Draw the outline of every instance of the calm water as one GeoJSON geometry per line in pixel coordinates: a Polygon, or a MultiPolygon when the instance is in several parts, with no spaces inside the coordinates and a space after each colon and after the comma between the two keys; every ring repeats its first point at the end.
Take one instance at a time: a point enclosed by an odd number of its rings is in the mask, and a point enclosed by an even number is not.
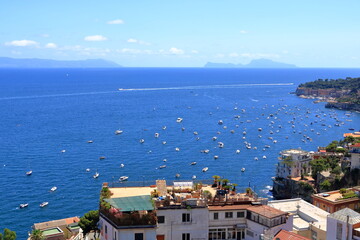
{"type": "Polygon", "coordinates": [[[315,104],[310,100],[301,99],[291,94],[299,83],[319,78],[360,77],[360,69],[291,69],[287,70],[205,69],[155,69],[128,68],[99,70],[66,69],[54,70],[0,70],[0,142],[0,194],[0,229],[7,227],[18,232],[19,239],[25,239],[33,223],[75,216],[97,208],[98,197],[102,182],[115,180],[124,175],[129,176],[129,180],[138,181],[161,179],[174,179],[176,172],[181,174],[180,179],[190,179],[194,174],[199,179],[209,179],[216,174],[227,178],[243,187],[251,185],[262,195],[266,195],[274,173],[279,151],[290,148],[300,148],[311,151],[334,139],[338,141],[349,128],[360,128],[360,114],[356,113],[347,116],[345,111],[325,109],[323,103],[315,104]],[[29,203],[28,209],[18,209],[19,203],[29,203]],[[251,143],[257,150],[245,148],[244,141],[251,143]],[[48,201],[49,205],[43,209],[38,206],[42,201],[48,201]],[[334,126],[336,117],[344,124],[339,127],[334,126]],[[94,171],[100,172],[100,177],[93,180],[94,171]],[[125,131],[120,136],[113,133],[118,129],[125,131]],[[224,149],[217,148],[219,140],[224,143],[224,149]],[[49,192],[52,186],[58,186],[57,192],[49,192]],[[34,170],[31,176],[24,175],[30,169],[34,170]],[[184,118],[182,123],[175,122],[178,117],[184,118]],[[208,172],[200,172],[203,167],[209,167],[208,172]],[[210,149],[209,154],[200,153],[205,149],[210,149]],[[192,161],[198,162],[196,166],[189,166],[192,161]],[[166,163],[166,169],[156,169],[166,163]],[[132,89],[118,92],[117,88],[132,89]],[[308,135],[312,140],[301,141],[308,135]],[[244,173],[239,172],[242,167],[247,168],[244,173]],[[217,141],[212,141],[212,136],[218,136],[217,141]],[[106,156],[105,160],[99,160],[99,156],[106,156]],[[160,134],[159,138],[153,137],[156,132],[160,134]],[[225,124],[218,125],[220,118],[225,124]],[[138,143],[143,137],[145,144],[138,143]],[[269,136],[278,142],[273,143],[269,136]],[[271,146],[263,151],[265,145],[271,146]],[[181,151],[174,151],[177,146],[181,151]],[[214,155],[220,156],[216,161],[214,155]],[[122,162],[126,167],[120,168],[122,162]],[[291,124],[293,119],[295,127],[291,124]],[[238,148],[241,152],[236,154],[238,148]]]}

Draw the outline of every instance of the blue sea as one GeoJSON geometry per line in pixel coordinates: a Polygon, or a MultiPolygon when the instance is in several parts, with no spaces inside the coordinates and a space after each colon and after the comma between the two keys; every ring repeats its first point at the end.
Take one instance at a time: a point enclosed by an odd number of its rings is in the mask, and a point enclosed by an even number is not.
{"type": "Polygon", "coordinates": [[[173,180],[178,172],[181,176],[178,180],[189,180],[194,174],[199,179],[210,179],[214,175],[219,175],[239,185],[239,190],[250,185],[261,195],[271,197],[268,190],[272,183],[279,152],[284,149],[297,148],[313,151],[333,140],[339,140],[350,127],[359,130],[360,117],[359,113],[324,108],[324,103],[315,103],[309,99],[301,99],[290,93],[294,91],[299,83],[321,78],[360,77],[360,69],[219,69],[185,68],[121,68],[115,69],[0,69],[0,194],[0,229],[9,228],[16,231],[19,239],[25,239],[34,223],[75,216],[81,216],[89,210],[97,209],[100,189],[103,182],[112,182],[122,176],[129,176],[129,181],[146,181],[158,179],[173,180]],[[29,208],[19,209],[20,203],[29,203],[29,208]],[[49,202],[48,206],[40,209],[39,204],[45,201],[49,202]],[[251,143],[252,149],[245,148],[244,141],[251,143]],[[98,179],[92,178],[97,170],[100,175],[98,179]],[[218,142],[224,142],[224,148],[218,148],[218,142]],[[54,193],[49,191],[54,185],[58,188],[54,193]],[[24,174],[30,170],[34,171],[30,177],[24,174]],[[123,134],[113,134],[118,129],[122,130],[123,134]],[[179,117],[184,119],[181,123],[175,122],[179,117]],[[201,153],[206,149],[211,151],[207,154],[201,153]],[[200,171],[205,167],[210,169],[206,172],[200,171]],[[193,167],[190,162],[198,162],[193,167]],[[107,157],[100,161],[99,156],[107,157]],[[159,170],[162,164],[167,167],[159,170]],[[160,133],[156,139],[154,133],[160,133]],[[216,135],[217,141],[211,140],[216,135]],[[140,139],[146,140],[142,145],[140,139]]]}

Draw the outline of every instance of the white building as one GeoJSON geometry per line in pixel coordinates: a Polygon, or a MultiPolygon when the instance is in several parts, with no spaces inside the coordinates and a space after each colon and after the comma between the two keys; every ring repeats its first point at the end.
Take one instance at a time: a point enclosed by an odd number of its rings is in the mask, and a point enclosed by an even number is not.
{"type": "Polygon", "coordinates": [[[350,147],[350,152],[351,156],[350,160],[351,164],[351,169],[360,168],[360,143],[356,143],[358,144],[352,145],[350,147]]]}
{"type": "Polygon", "coordinates": [[[327,219],[327,235],[326,239],[329,240],[360,240],[360,214],[348,208],[345,208],[329,215],[327,219]]]}
{"type": "Polygon", "coordinates": [[[299,177],[302,175],[300,174],[310,173],[311,169],[309,163],[312,159],[312,158],[309,152],[303,150],[297,149],[292,149],[288,150],[285,150],[281,152],[280,153],[279,161],[277,165],[276,174],[277,177],[284,178],[291,176],[292,178],[299,177]]]}
{"type": "Polygon", "coordinates": [[[298,234],[307,238],[321,240],[326,240],[327,221],[327,217],[329,213],[299,198],[294,199],[290,199],[269,201],[268,205],[272,207],[288,213],[292,215],[293,219],[293,227],[292,231],[298,234]]]}

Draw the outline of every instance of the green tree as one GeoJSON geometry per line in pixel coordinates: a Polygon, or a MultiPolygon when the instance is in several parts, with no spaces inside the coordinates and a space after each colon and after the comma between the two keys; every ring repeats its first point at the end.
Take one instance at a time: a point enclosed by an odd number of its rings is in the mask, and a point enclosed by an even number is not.
{"type": "Polygon", "coordinates": [[[331,184],[328,180],[324,180],[320,185],[321,189],[322,189],[326,191],[332,190],[331,189],[331,184]]]}
{"type": "Polygon", "coordinates": [[[11,231],[10,229],[5,228],[4,230],[4,234],[1,234],[0,232],[0,240],[15,240],[17,236],[16,237],[16,233],[15,231],[11,231]]]}
{"type": "Polygon", "coordinates": [[[43,236],[43,231],[42,231],[38,229],[34,229],[30,235],[30,240],[41,240],[45,239],[44,234],[43,236]]]}
{"type": "Polygon", "coordinates": [[[91,231],[94,230],[94,231],[98,231],[97,224],[99,220],[99,211],[97,210],[92,210],[94,211],[90,211],[84,214],[84,216],[80,218],[79,226],[80,226],[83,231],[84,235],[85,235],[91,231]]]}
{"type": "Polygon", "coordinates": [[[330,166],[329,165],[327,159],[323,158],[317,158],[319,159],[314,159],[310,161],[310,165],[312,170],[312,177],[315,179],[317,179],[317,174],[325,170],[329,169],[330,166]]]}

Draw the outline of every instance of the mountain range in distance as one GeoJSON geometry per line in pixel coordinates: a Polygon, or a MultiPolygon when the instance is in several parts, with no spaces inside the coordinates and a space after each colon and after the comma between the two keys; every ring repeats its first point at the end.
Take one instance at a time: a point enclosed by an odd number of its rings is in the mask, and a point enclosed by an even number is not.
{"type": "Polygon", "coordinates": [[[117,68],[122,66],[114,62],[101,59],[74,60],[69,61],[63,60],[40,59],[36,58],[18,58],[0,57],[0,68],[117,68]]]}
{"type": "Polygon", "coordinates": [[[242,64],[224,63],[216,63],[210,62],[206,63],[204,67],[207,68],[297,68],[297,66],[296,65],[278,62],[273,61],[268,59],[255,59],[250,62],[251,63],[246,64],[242,64]]]}

